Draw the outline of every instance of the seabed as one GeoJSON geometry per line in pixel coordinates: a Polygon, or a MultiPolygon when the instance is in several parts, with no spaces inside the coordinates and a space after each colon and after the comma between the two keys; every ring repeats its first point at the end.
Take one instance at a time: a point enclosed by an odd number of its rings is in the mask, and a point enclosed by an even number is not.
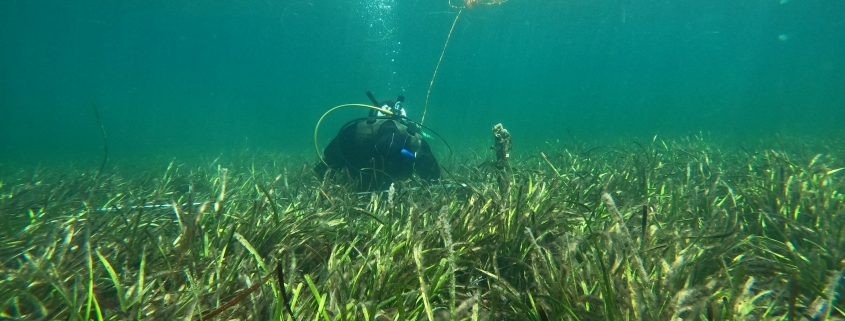
{"type": "Polygon", "coordinates": [[[334,177],[316,177],[310,165],[275,154],[246,154],[193,166],[174,161],[131,172],[108,165],[101,174],[89,169],[44,168],[5,175],[0,180],[0,277],[0,320],[204,320],[822,320],[843,319],[845,304],[841,294],[845,272],[845,151],[843,142],[810,143],[794,140],[753,148],[713,142],[697,137],[655,140],[602,146],[550,145],[531,151],[513,151],[508,172],[492,165],[495,158],[489,150],[468,159],[443,159],[448,171],[437,189],[416,180],[395,185],[391,191],[360,194],[334,177]]]}

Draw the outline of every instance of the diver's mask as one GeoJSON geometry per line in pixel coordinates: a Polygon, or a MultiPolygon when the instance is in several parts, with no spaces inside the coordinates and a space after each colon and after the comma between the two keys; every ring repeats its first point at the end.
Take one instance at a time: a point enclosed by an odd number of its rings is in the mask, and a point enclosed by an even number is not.
{"type": "Polygon", "coordinates": [[[402,108],[402,104],[403,104],[405,99],[403,95],[399,95],[397,99],[397,102],[395,103],[392,111],[397,115],[406,116],[405,110],[402,108]]]}
{"type": "MultiPolygon", "coordinates": [[[[397,99],[397,102],[387,101],[381,103],[381,109],[387,110],[391,112],[394,116],[398,116],[405,117],[406,113],[402,105],[404,101],[404,96],[400,95],[397,99]]],[[[378,116],[387,116],[380,112],[379,111],[378,116]]]]}
{"type": "Polygon", "coordinates": [[[396,104],[393,105],[393,113],[398,115],[402,115],[402,117],[408,116],[405,113],[405,108],[402,108],[402,104],[405,103],[405,96],[399,95],[399,97],[396,97],[396,104]]]}

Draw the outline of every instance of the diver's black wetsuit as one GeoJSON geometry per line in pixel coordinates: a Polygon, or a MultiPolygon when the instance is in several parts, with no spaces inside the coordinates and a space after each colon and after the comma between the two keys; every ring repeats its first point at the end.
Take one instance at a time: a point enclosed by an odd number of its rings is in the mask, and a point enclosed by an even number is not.
{"type": "Polygon", "coordinates": [[[326,165],[333,169],[348,169],[351,175],[357,176],[360,190],[375,190],[387,188],[394,181],[410,178],[415,171],[424,180],[438,179],[440,175],[440,168],[429,146],[418,130],[410,129],[398,118],[379,117],[378,119],[372,118],[364,118],[351,121],[342,127],[337,135],[324,150],[324,156],[325,164],[321,163],[317,165],[317,173],[322,175],[328,169],[326,165]]]}

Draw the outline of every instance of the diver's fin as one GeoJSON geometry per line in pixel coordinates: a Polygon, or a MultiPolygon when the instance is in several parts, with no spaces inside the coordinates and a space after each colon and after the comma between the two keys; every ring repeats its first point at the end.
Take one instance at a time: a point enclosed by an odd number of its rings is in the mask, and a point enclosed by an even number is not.
{"type": "MultiPolygon", "coordinates": [[[[376,117],[377,115],[376,110],[371,109],[368,114],[367,124],[371,125],[376,122],[376,117]]],[[[380,107],[379,103],[378,102],[374,96],[370,91],[365,92],[367,96],[371,101],[374,107],[380,107]]]]}
{"type": "Polygon", "coordinates": [[[431,136],[433,135],[431,135],[427,132],[423,130],[420,130],[421,135],[425,138],[430,139],[434,138],[431,136]]]}
{"type": "Polygon", "coordinates": [[[374,106],[377,107],[381,107],[378,101],[370,91],[367,91],[366,94],[371,101],[374,106]]]}

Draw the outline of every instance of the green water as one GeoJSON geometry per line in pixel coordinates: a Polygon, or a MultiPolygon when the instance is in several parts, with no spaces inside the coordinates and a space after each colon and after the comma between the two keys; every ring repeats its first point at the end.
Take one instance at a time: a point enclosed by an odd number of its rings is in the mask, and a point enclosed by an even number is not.
{"type": "MultiPolygon", "coordinates": [[[[91,105],[97,104],[108,137],[110,156],[114,160],[144,157],[191,157],[247,148],[301,154],[307,162],[315,161],[311,137],[318,118],[333,105],[368,102],[363,92],[372,91],[382,100],[405,94],[410,117],[420,119],[431,77],[457,12],[444,1],[331,0],[319,1],[2,1],[0,8],[0,163],[75,162],[95,168],[101,157],[101,136],[91,105]]],[[[845,2],[837,0],[695,1],[592,0],[558,1],[511,0],[498,6],[478,6],[460,13],[432,89],[425,122],[458,149],[487,147],[491,125],[501,122],[512,132],[518,148],[552,140],[668,136],[705,132],[728,139],[771,138],[774,134],[818,137],[840,136],[845,113],[845,2]]],[[[357,109],[332,113],[321,131],[320,143],[325,145],[340,124],[366,112],[357,109]]]]}

